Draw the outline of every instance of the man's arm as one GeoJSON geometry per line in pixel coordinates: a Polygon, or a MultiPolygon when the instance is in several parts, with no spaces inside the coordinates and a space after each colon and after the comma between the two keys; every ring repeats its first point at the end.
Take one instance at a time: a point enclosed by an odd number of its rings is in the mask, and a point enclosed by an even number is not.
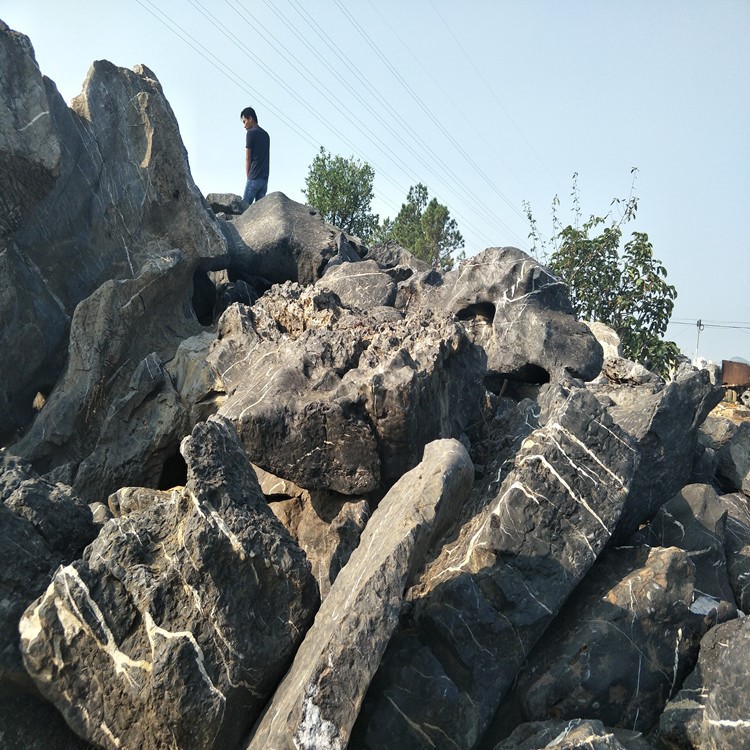
{"type": "Polygon", "coordinates": [[[246,178],[249,179],[249,176],[251,164],[251,150],[250,148],[246,148],[246,178]]]}

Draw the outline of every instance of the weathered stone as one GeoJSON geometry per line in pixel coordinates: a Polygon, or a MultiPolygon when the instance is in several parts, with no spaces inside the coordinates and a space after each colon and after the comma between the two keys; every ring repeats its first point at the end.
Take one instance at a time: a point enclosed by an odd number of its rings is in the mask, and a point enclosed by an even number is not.
{"type": "Polygon", "coordinates": [[[326,492],[310,492],[294,484],[255,467],[261,489],[268,499],[270,508],[305,553],[319,586],[321,601],[327,596],[331,586],[357,546],[370,514],[368,500],[347,497],[326,492]]]}
{"type": "Polygon", "coordinates": [[[138,278],[108,282],[78,306],[72,324],[68,365],[64,375],[29,432],[12,448],[44,471],[65,463],[71,464],[76,492],[88,502],[101,501],[121,485],[157,485],[165,457],[174,452],[189,428],[184,406],[162,364],[172,358],[181,341],[199,332],[201,328],[186,308],[186,293],[190,283],[190,266],[183,254],[172,250],[145,266],[138,278]]]}
{"type": "Polygon", "coordinates": [[[610,550],[602,555],[533,651],[518,678],[515,690],[527,721],[585,718],[600,719],[606,726],[623,727],[647,733],[657,722],[664,705],[695,665],[700,638],[715,622],[737,616],[733,605],[715,603],[705,617],[700,592],[695,587],[694,567],[688,554],[677,548],[628,547],[610,550]]]}
{"type": "Polygon", "coordinates": [[[368,248],[364,257],[368,260],[375,260],[382,269],[395,269],[399,267],[406,268],[412,272],[409,275],[416,272],[424,272],[430,270],[430,264],[418,258],[401,246],[396,243],[390,241],[382,244],[376,244],[368,248]]]}
{"type": "Polygon", "coordinates": [[[750,746],[750,681],[746,664],[750,640],[750,618],[743,618],[716,626],[705,635],[700,645],[700,652],[696,668],[688,677],[679,693],[670,701],[662,715],[656,735],[661,747],[678,748],[686,750],[733,750],[750,746]]]}
{"type": "Polygon", "coordinates": [[[22,666],[18,629],[18,623],[25,609],[45,590],[56,568],[79,557],[84,547],[95,538],[97,530],[88,507],[75,496],[69,487],[53,484],[38,477],[27,463],[0,451],[0,572],[0,685],[9,681],[22,684],[28,681],[22,666]]]}
{"type": "Polygon", "coordinates": [[[273,283],[282,283],[286,281],[297,281],[302,284],[311,284],[321,277],[327,262],[337,254],[340,230],[324,222],[322,218],[315,210],[291,200],[284,193],[274,192],[249,207],[243,214],[232,221],[221,225],[228,239],[231,253],[231,264],[237,273],[260,276],[273,283]]]}
{"type": "Polygon", "coordinates": [[[648,384],[638,386],[592,385],[587,387],[605,404],[614,422],[634,439],[638,447],[639,463],[620,521],[611,541],[612,545],[623,544],[644,523],[652,519],[659,507],[673,497],[690,480],[697,443],[697,428],[721,398],[721,390],[711,385],[706,371],[691,371],[666,385],[648,384]]]}
{"type": "Polygon", "coordinates": [[[727,513],[725,544],[727,569],[730,582],[737,603],[741,611],[746,614],[750,614],[750,501],[746,495],[739,493],[720,496],[718,501],[727,513]]]}
{"type": "Polygon", "coordinates": [[[738,424],[730,419],[709,416],[700,428],[699,441],[703,447],[712,450],[714,457],[714,481],[724,492],[729,493],[741,491],[750,497],[750,422],[745,421],[738,424]]]}
{"type": "Polygon", "coordinates": [[[487,481],[466,509],[471,515],[460,530],[449,533],[449,539],[407,595],[411,608],[391,642],[362,711],[355,735],[359,746],[369,748],[408,747],[449,742],[462,749],[475,747],[529,652],[606,544],[621,512],[634,469],[635,450],[587,391],[573,385],[568,389],[557,385],[548,387],[541,396],[543,426],[528,434],[498,491],[494,489],[492,468],[487,471],[487,481]]]}
{"type": "Polygon", "coordinates": [[[435,297],[439,305],[463,323],[476,343],[486,351],[488,372],[501,377],[542,383],[566,373],[590,381],[600,372],[603,359],[601,346],[585,324],[576,320],[563,283],[551,276],[547,269],[522,251],[511,247],[488,249],[464,261],[454,270],[447,273],[443,285],[436,287],[435,297]]]}
{"type": "Polygon", "coordinates": [[[228,421],[213,417],[197,426],[181,446],[188,466],[188,485],[168,498],[158,494],[151,504],[107,523],[82,560],[59,569],[44,595],[26,611],[20,626],[24,664],[41,692],[58,707],[71,727],[90,742],[104,747],[181,748],[221,748],[235,746],[259,713],[290,660],[318,605],[317,587],[302,553],[267,507],[248,459],[228,421]]]}
{"type": "Polygon", "coordinates": [[[734,603],[734,597],[727,573],[726,546],[726,533],[727,513],[714,489],[707,485],[687,485],[674,497],[660,508],[653,520],[633,536],[633,541],[638,544],[644,543],[650,546],[674,546],[686,551],[695,567],[695,581],[696,597],[707,597],[715,602],[724,601],[734,603]]]}
{"type": "Polygon", "coordinates": [[[210,208],[215,214],[222,213],[233,215],[241,215],[250,205],[238,195],[230,193],[211,193],[206,196],[206,200],[210,208]]]}
{"type": "MultiPolygon", "coordinates": [[[[38,155],[53,164],[55,148],[59,151],[59,166],[51,167],[58,176],[50,190],[47,185],[27,207],[25,222],[9,236],[0,253],[0,278],[8,281],[0,286],[0,308],[4,324],[0,332],[0,348],[19,354],[0,363],[0,437],[31,421],[33,399],[38,391],[48,394],[64,366],[69,325],[75,307],[109,279],[132,279],[164,253],[162,244],[183,251],[191,268],[188,279],[199,262],[228,258],[226,244],[216,221],[193,182],[176,120],[153,73],[141,65],[131,72],[100,60],[91,67],[81,94],[68,107],[50,80],[45,80],[46,90],[42,96],[39,73],[30,45],[15,45],[17,53],[9,69],[23,78],[13,80],[11,92],[20,109],[10,118],[20,124],[26,113],[44,114],[26,131],[29,146],[43,139],[44,144],[38,155]]],[[[3,50],[12,33],[3,27],[3,50]]],[[[32,178],[36,170],[30,163],[27,174],[32,178]]]]}
{"type": "Polygon", "coordinates": [[[482,359],[457,324],[422,313],[414,319],[385,321],[372,328],[367,313],[344,310],[331,292],[290,284],[272,289],[251,308],[231,307],[219,322],[219,338],[209,357],[229,395],[219,411],[233,421],[254,463],[309,490],[328,490],[356,496],[390,484],[419,462],[423,445],[439,437],[457,437],[471,424],[478,422],[482,403],[482,359]]]}
{"type": "Polygon", "coordinates": [[[494,750],[543,750],[548,747],[557,750],[651,750],[651,745],[644,740],[639,732],[629,732],[625,730],[606,727],[598,720],[577,719],[566,721],[549,721],[531,722],[518,727],[511,736],[494,747],[494,750]]]}
{"type": "Polygon", "coordinates": [[[328,290],[336,294],[344,306],[365,311],[375,307],[394,305],[397,290],[396,285],[388,275],[381,270],[375,261],[366,260],[356,263],[343,263],[328,270],[316,286],[328,290]]]}
{"type": "Polygon", "coordinates": [[[315,748],[345,749],[363,697],[397,622],[405,589],[422,565],[426,550],[455,517],[470,491],[473,480],[473,467],[466,451],[457,440],[433,442],[426,447],[423,461],[399,480],[381,502],[362,536],[361,543],[336,581],[295,657],[293,665],[281,683],[254,732],[248,747],[253,750],[315,748]]]}

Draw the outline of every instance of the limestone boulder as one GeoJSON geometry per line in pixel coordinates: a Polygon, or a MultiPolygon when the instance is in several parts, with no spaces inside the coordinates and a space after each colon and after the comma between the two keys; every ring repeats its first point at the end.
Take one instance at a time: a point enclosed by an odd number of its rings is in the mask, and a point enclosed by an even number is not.
{"type": "Polygon", "coordinates": [[[577,719],[564,721],[553,720],[527,723],[519,727],[506,739],[495,746],[493,750],[544,750],[549,747],[558,750],[652,750],[652,746],[642,737],[641,733],[606,727],[598,720],[577,719]]]}
{"type": "Polygon", "coordinates": [[[681,690],[670,702],[662,715],[656,735],[660,745],[688,750],[727,750],[750,746],[750,687],[746,662],[750,638],[750,619],[745,617],[719,625],[708,632],[701,642],[697,666],[686,680],[681,690]]]}
{"type": "Polygon", "coordinates": [[[589,381],[599,374],[603,359],[602,348],[586,324],[575,319],[564,285],[543,266],[522,251],[511,247],[489,249],[461,262],[458,268],[447,273],[442,284],[435,287],[435,301],[447,312],[463,323],[474,339],[486,351],[488,371],[498,377],[542,383],[566,373],[589,381]]]}
{"type": "Polygon", "coordinates": [[[733,605],[716,603],[708,612],[703,606],[690,556],[676,547],[641,547],[610,549],[602,555],[531,654],[517,681],[515,692],[527,721],[568,720],[584,717],[599,719],[607,726],[620,727],[647,733],[657,724],[663,708],[695,665],[701,637],[716,623],[737,616],[733,605]]]}
{"type": "Polygon", "coordinates": [[[356,263],[343,263],[330,269],[317,284],[318,288],[324,289],[335,293],[345,307],[353,308],[366,311],[376,307],[393,306],[396,298],[397,286],[389,275],[382,271],[376,262],[372,260],[367,260],[356,263]]]}
{"type": "MultiPolygon", "coordinates": [[[[42,77],[29,42],[3,25],[0,34],[2,53],[13,83],[3,87],[4,103],[0,103],[0,138],[11,140],[0,150],[1,174],[17,184],[21,171],[30,182],[19,192],[2,190],[3,196],[15,194],[23,204],[23,214],[7,224],[1,256],[0,308],[4,324],[0,332],[1,349],[20,353],[18,358],[5,358],[0,365],[0,437],[6,438],[32,420],[32,403],[37,392],[48,394],[63,369],[71,320],[75,307],[109,279],[132,279],[163,254],[163,245],[182,250],[192,268],[227,258],[227,246],[215,219],[193,181],[177,123],[156,75],[143,65],[128,71],[101,60],[92,65],[80,94],[68,107],[50,80],[42,77]]],[[[18,214],[18,207],[8,206],[11,213],[18,214]]]]}
{"type": "Polygon", "coordinates": [[[380,503],[363,534],[360,544],[333,585],[295,657],[292,667],[284,678],[254,731],[247,749],[264,750],[270,747],[289,750],[305,747],[346,748],[362,700],[398,620],[404,592],[419,569],[431,544],[457,515],[472,486],[474,473],[468,453],[457,440],[442,440],[428,444],[423,461],[399,480],[380,503]]]}
{"type": "Polygon", "coordinates": [[[540,426],[524,438],[499,488],[493,476],[502,466],[488,468],[486,481],[475,489],[459,528],[452,530],[407,596],[407,609],[385,655],[355,729],[355,740],[367,749],[447,743],[463,748],[475,747],[531,649],[603,549],[618,521],[634,471],[635,451],[627,437],[612,422],[593,397],[577,385],[550,384],[541,398],[540,426]]]}
{"type": "Polygon", "coordinates": [[[587,386],[606,407],[613,421],[634,439],[638,447],[638,468],[611,545],[624,544],[640,526],[653,518],[658,509],[690,481],[698,439],[698,428],[721,399],[721,390],[712,385],[706,371],[688,371],[669,384],[649,383],[638,385],[599,384],[587,386]]]}
{"type": "Polygon", "coordinates": [[[726,563],[730,584],[734,593],[736,603],[741,611],[746,614],[750,613],[750,501],[747,496],[741,493],[735,493],[721,496],[717,499],[722,509],[727,512],[725,543],[726,563]]]}
{"type": "Polygon", "coordinates": [[[46,592],[25,611],[20,627],[24,665],[38,688],[61,712],[74,731],[96,746],[217,748],[236,747],[286,669],[318,605],[318,590],[304,555],[272,513],[259,489],[253,469],[229,422],[214,417],[196,426],[181,448],[188,467],[188,485],[171,493],[154,493],[150,503],[143,495],[120,503],[121,516],[108,522],[80,560],[59,568],[46,592]]]}

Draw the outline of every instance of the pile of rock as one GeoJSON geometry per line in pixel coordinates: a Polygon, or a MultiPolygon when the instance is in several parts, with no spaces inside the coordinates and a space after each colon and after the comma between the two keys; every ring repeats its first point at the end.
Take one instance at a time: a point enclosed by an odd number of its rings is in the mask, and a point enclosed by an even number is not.
{"type": "Polygon", "coordinates": [[[29,40],[0,24],[0,64],[18,73],[0,93],[0,160],[4,201],[0,207],[2,345],[12,355],[0,361],[0,557],[0,745],[29,748],[350,748],[739,747],[750,742],[746,656],[750,524],[747,435],[706,417],[722,396],[704,373],[685,369],[669,384],[620,357],[611,336],[575,320],[563,284],[517,248],[489,248],[444,275],[394,247],[368,248],[278,192],[247,208],[233,195],[200,196],[192,180],[175,119],[153,72],[97,62],[70,108],[37,68],[29,40]]]}

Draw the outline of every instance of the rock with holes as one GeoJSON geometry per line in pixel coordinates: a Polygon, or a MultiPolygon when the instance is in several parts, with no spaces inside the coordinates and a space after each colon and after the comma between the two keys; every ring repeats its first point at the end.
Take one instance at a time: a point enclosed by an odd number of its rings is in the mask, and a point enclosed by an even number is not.
{"type": "MultiPolygon", "coordinates": [[[[0,261],[1,349],[19,354],[0,361],[0,437],[6,437],[33,419],[32,403],[38,390],[47,395],[64,367],[70,321],[76,306],[108,280],[137,278],[145,265],[163,254],[164,246],[181,249],[193,271],[202,262],[212,262],[227,256],[227,247],[216,220],[192,180],[178,126],[157,77],[144,65],[128,71],[101,60],[92,65],[79,96],[67,105],[50,80],[42,78],[29,40],[1,25],[0,46],[4,70],[11,72],[0,102],[0,139],[11,140],[0,151],[0,179],[14,180],[13,190],[2,189],[3,201],[12,194],[24,202],[23,217],[7,224],[0,261]],[[27,188],[16,189],[20,174],[27,188]]],[[[189,305],[189,287],[184,290],[189,305]]]]}
{"type": "Polygon", "coordinates": [[[301,747],[346,748],[360,705],[392,632],[396,628],[404,591],[422,564],[426,551],[459,512],[473,484],[473,466],[465,448],[456,440],[441,440],[429,444],[425,449],[423,461],[394,485],[375,510],[358,547],[337,579],[298,651],[292,665],[254,731],[248,750],[294,750],[301,747]]]}
{"type": "Polygon", "coordinates": [[[747,667],[747,654],[750,647],[750,618],[745,617],[719,625],[708,632],[701,641],[697,666],[685,681],[679,693],[670,701],[661,717],[656,735],[661,747],[679,748],[683,750],[733,750],[750,746],[750,683],[747,667]]]}
{"type": "Polygon", "coordinates": [[[660,506],[672,498],[690,480],[698,439],[698,428],[721,399],[721,389],[711,385],[707,371],[689,371],[680,373],[676,379],[668,384],[650,383],[639,385],[600,384],[587,386],[606,407],[612,419],[636,441],[639,453],[638,469],[612,543],[616,544],[625,543],[640,526],[653,518],[660,506]]]}
{"type": "Polygon", "coordinates": [[[233,748],[254,720],[286,668],[318,605],[318,591],[303,554],[268,508],[252,468],[229,422],[215,417],[197,426],[181,446],[188,468],[188,486],[170,493],[154,493],[150,503],[144,496],[120,499],[120,510],[130,511],[108,522],[80,561],[60,568],[44,594],[27,609],[20,626],[24,665],[41,692],[55,704],[76,733],[100,747],[185,748],[233,748]]]}
{"type": "Polygon", "coordinates": [[[621,513],[635,466],[635,448],[587,391],[573,383],[548,385],[540,397],[540,426],[525,437],[499,487],[494,482],[493,469],[503,472],[503,466],[489,468],[485,482],[477,485],[458,528],[451,529],[438,552],[407,595],[408,608],[390,644],[360,716],[354,736],[367,749],[435,745],[475,748],[527,655],[607,543],[621,513]]]}
{"type": "Polygon", "coordinates": [[[483,407],[483,358],[457,323],[420,311],[410,319],[394,318],[373,321],[367,312],[344,309],[334,294],[314,286],[304,288],[290,283],[275,287],[251,308],[236,306],[226,311],[219,324],[219,337],[208,358],[226,388],[227,399],[218,410],[233,422],[254,464],[310,490],[328,490],[347,495],[360,495],[390,484],[419,462],[424,444],[441,437],[458,437],[471,425],[479,423],[483,407]]]}
{"type": "Polygon", "coordinates": [[[726,602],[705,608],[703,595],[697,587],[694,567],[688,553],[675,547],[641,547],[611,549],[601,556],[532,652],[517,680],[514,694],[522,707],[525,720],[532,721],[586,717],[599,719],[606,725],[648,733],[658,721],[663,707],[695,665],[700,639],[712,625],[736,616],[736,608],[726,602]]]}
{"type": "Polygon", "coordinates": [[[600,372],[603,359],[602,348],[586,324],[575,319],[564,285],[543,266],[522,251],[511,247],[488,249],[464,261],[454,270],[446,274],[443,284],[436,287],[435,302],[443,309],[463,322],[475,342],[486,351],[488,371],[498,377],[535,382],[545,382],[566,372],[584,380],[591,380],[600,372]]]}

